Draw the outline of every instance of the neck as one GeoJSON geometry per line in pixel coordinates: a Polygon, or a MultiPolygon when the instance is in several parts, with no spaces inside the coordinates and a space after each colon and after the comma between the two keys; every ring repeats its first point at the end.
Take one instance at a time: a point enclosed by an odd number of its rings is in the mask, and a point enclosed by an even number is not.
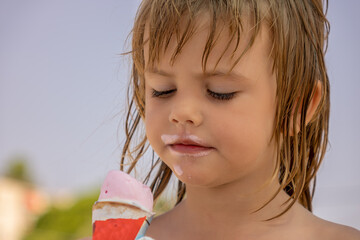
{"type": "Polygon", "coordinates": [[[282,205],[289,198],[285,192],[281,191],[270,203],[265,206],[263,205],[275,194],[280,184],[274,182],[262,187],[254,188],[256,190],[249,191],[249,187],[241,186],[244,183],[239,183],[233,182],[233,183],[214,188],[210,188],[187,186],[187,195],[185,200],[179,206],[183,215],[190,226],[196,226],[198,232],[210,231],[209,229],[223,230],[224,232],[233,231],[237,229],[242,232],[246,232],[251,233],[261,231],[266,232],[270,226],[281,225],[288,223],[292,215],[288,212],[280,217],[270,221],[265,221],[281,213],[287,207],[282,205]]]}

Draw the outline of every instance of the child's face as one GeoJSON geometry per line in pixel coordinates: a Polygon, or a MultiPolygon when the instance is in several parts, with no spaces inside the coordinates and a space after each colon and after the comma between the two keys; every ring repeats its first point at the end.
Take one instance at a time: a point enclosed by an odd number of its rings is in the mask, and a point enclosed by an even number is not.
{"type": "Polygon", "coordinates": [[[224,31],[211,53],[207,65],[208,75],[203,75],[201,62],[203,51],[208,35],[207,21],[199,22],[200,27],[199,32],[195,34],[185,46],[177,57],[174,66],[170,65],[170,58],[177,44],[176,39],[172,39],[169,48],[161,58],[155,69],[147,69],[148,49],[145,45],[145,124],[147,137],[152,147],[158,155],[176,174],[181,181],[190,185],[205,186],[217,186],[222,184],[245,179],[247,184],[261,184],[272,174],[275,158],[275,143],[270,141],[273,128],[275,113],[276,78],[272,71],[272,61],[269,56],[271,44],[267,27],[262,26],[253,46],[235,67],[230,75],[225,75],[244,48],[249,38],[245,28],[240,46],[232,60],[230,56],[235,42],[231,45],[230,50],[226,52],[215,71],[216,75],[210,74],[228,41],[228,33],[224,31]],[[183,134],[195,135],[213,148],[206,156],[182,156],[174,153],[169,145],[165,144],[162,139],[162,135],[185,135],[183,134]],[[210,95],[208,90],[218,93],[228,93],[237,92],[233,98],[228,100],[219,100],[210,95]],[[168,94],[158,97],[152,97],[152,89],[159,91],[176,90],[168,94]]]}

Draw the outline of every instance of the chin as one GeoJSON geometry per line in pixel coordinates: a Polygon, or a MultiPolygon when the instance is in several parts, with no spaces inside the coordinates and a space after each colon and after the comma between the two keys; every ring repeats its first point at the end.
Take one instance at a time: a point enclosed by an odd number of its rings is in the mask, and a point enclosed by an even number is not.
{"type": "Polygon", "coordinates": [[[220,185],[218,181],[215,178],[213,174],[208,174],[199,172],[197,173],[186,173],[184,170],[184,173],[180,176],[176,175],[179,180],[188,186],[197,187],[208,187],[206,188],[215,187],[219,185],[220,185]]]}

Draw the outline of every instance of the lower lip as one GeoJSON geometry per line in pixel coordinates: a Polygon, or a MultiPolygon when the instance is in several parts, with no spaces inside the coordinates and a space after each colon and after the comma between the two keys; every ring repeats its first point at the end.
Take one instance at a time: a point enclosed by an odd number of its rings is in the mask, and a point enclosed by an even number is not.
{"type": "Polygon", "coordinates": [[[200,157],[208,155],[214,148],[204,147],[200,146],[188,145],[179,144],[169,145],[171,151],[175,154],[178,155],[185,156],[200,157]]]}

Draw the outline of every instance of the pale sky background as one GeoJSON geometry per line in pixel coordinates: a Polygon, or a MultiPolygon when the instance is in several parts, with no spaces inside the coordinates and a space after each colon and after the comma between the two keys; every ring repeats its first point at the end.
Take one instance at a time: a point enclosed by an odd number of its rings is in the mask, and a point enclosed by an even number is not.
{"type": "MultiPolygon", "coordinates": [[[[124,44],[131,27],[140,0],[109,0],[105,1],[85,0],[67,0],[59,1],[37,0],[0,0],[0,174],[12,158],[20,154],[27,158],[33,178],[40,187],[52,193],[68,191],[74,193],[99,186],[109,169],[119,169],[120,147],[124,139],[122,122],[124,113],[125,90],[128,79],[129,65],[119,54],[129,49],[129,44],[124,44]],[[118,126],[121,128],[117,137],[118,126]]],[[[360,143],[360,79],[359,75],[360,37],[360,0],[330,0],[328,16],[331,24],[331,30],[328,53],[326,58],[331,85],[330,147],[318,175],[317,188],[314,204],[315,214],[328,220],[360,228],[360,159],[359,155],[360,143]]]]}

